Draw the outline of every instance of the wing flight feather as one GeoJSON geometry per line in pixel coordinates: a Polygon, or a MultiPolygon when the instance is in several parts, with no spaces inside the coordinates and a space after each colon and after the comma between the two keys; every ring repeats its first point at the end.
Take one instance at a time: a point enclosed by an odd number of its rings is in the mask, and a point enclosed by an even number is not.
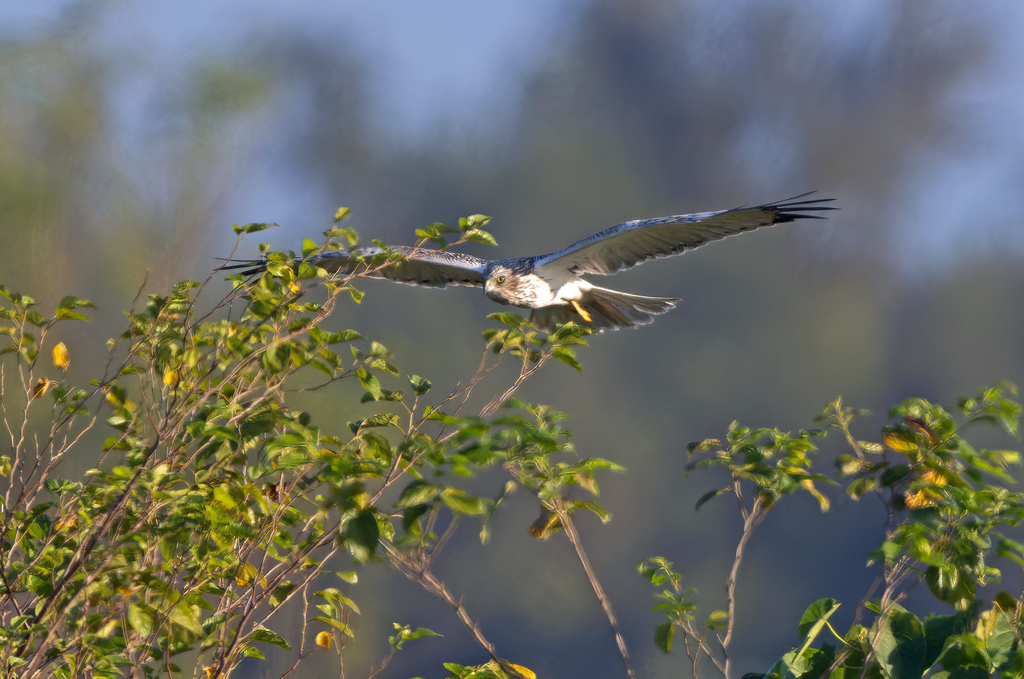
{"type": "Polygon", "coordinates": [[[390,252],[402,255],[404,259],[394,261],[378,260],[377,256],[389,252],[374,246],[347,251],[333,251],[324,253],[314,258],[313,262],[331,272],[354,273],[367,276],[383,278],[405,284],[443,288],[450,284],[482,287],[484,283],[484,272],[487,261],[473,256],[461,253],[404,246],[393,246],[389,248],[390,252]]]}
{"type": "MultiPolygon", "coordinates": [[[[484,274],[489,261],[466,254],[406,246],[392,246],[386,250],[375,245],[351,250],[330,251],[312,257],[310,261],[330,272],[382,278],[405,284],[443,288],[450,284],[483,287],[485,278],[484,274]],[[389,259],[384,256],[390,253],[402,255],[403,259],[389,259]]],[[[260,274],[266,270],[266,262],[262,260],[248,261],[229,260],[221,269],[226,270],[241,269],[243,274],[247,276],[260,274]]]]}
{"type": "Polygon", "coordinates": [[[837,209],[826,205],[831,199],[799,200],[811,194],[803,194],[792,198],[752,207],[628,221],[600,232],[549,255],[540,257],[534,262],[537,267],[556,266],[577,274],[612,274],[639,264],[649,259],[677,255],[704,244],[746,231],[803,218],[825,218],[816,212],[837,209]]]}

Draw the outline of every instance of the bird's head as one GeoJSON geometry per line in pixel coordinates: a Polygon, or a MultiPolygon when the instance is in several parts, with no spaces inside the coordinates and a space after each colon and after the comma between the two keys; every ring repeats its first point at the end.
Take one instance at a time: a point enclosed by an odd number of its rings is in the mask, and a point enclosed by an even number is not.
{"type": "Polygon", "coordinates": [[[508,267],[502,266],[497,266],[490,271],[485,283],[484,290],[486,295],[492,300],[501,304],[515,304],[514,292],[516,276],[508,267]]]}
{"type": "Polygon", "coordinates": [[[494,265],[487,274],[484,289],[487,296],[498,303],[533,309],[545,304],[550,304],[552,293],[550,285],[534,272],[533,262],[527,258],[494,265]]]}

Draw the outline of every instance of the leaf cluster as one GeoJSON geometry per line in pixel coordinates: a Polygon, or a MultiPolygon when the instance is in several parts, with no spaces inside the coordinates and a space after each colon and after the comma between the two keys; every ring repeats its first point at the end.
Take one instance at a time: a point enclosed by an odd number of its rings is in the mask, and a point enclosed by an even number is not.
{"type": "Polygon", "coordinates": [[[1000,582],[1001,569],[993,565],[995,558],[1024,567],[1022,545],[1007,533],[1024,521],[1024,494],[1010,490],[1015,481],[1008,468],[1021,462],[1018,451],[977,448],[964,435],[980,425],[994,425],[1016,437],[1022,411],[1013,384],[999,383],[958,401],[955,413],[922,399],[908,399],[894,408],[878,440],[860,440],[851,427],[864,412],[845,407],[840,398],[828,405],[817,422],[824,427],[793,434],[771,429],[751,429],[732,423],[724,439],[690,444],[691,470],[724,469],[730,483],[711,489],[698,500],[697,507],[722,494],[734,494],[744,523],[732,570],[726,584],[728,610],[713,611],[701,627],[696,626],[695,592],[666,559],[657,556],[640,563],[639,572],[659,590],[655,607],[667,619],[655,629],[655,644],[669,653],[677,630],[683,634],[695,676],[701,659],[710,660],[726,677],[730,676],[729,648],[736,608],[733,594],[744,547],[753,531],[782,498],[799,491],[809,492],[826,512],[831,503],[818,486],[840,487],[850,499],[877,498],[886,510],[881,544],[868,556],[868,563],[881,567],[874,597],[867,594],[854,624],[841,636],[827,621],[840,604],[832,598],[810,604],[797,628],[804,643],[783,656],[767,673],[746,676],[851,679],[858,676],[914,679],[932,671],[934,676],[1019,676],[1024,667],[1022,599],[1001,591],[990,603],[978,598],[979,587],[1000,582]],[[909,590],[922,582],[937,600],[953,607],[955,613],[921,617],[900,604],[909,590]],[[819,439],[838,432],[849,451],[835,455],[832,471],[814,471],[819,439]],[[838,642],[814,646],[821,634],[828,629],[838,642]],[[859,621],[865,613],[873,618],[867,625],[859,621]]]}
{"type": "MultiPolygon", "coordinates": [[[[304,240],[301,259],[260,246],[266,262],[261,274],[229,276],[232,289],[212,306],[203,300],[211,282],[184,281],[128,312],[126,330],[111,342],[108,372],[78,389],[66,371],[72,355],[62,343],[51,368],[40,364],[51,327],[60,322],[85,319],[89,301],[67,296],[49,318],[38,312],[33,299],[1,287],[0,333],[9,339],[0,352],[13,358],[21,401],[17,410],[7,388],[2,402],[14,453],[1,457],[4,510],[0,538],[0,676],[116,677],[130,669],[137,676],[180,676],[190,671],[177,663],[185,652],[201,653],[195,674],[226,677],[244,657],[263,658],[269,648],[297,651],[299,659],[326,648],[340,654],[355,634],[357,570],[368,561],[384,561],[456,606],[456,601],[430,568],[463,518],[479,520],[482,540],[504,497],[521,486],[536,494],[541,505],[606,513],[596,502],[562,500],[575,485],[597,495],[596,471],[617,468],[604,460],[577,458],[560,413],[512,399],[512,391],[552,356],[568,363],[583,333],[572,328],[541,339],[520,319],[514,320],[495,354],[493,336],[486,337],[484,355],[515,356],[524,366],[517,382],[491,399],[495,406],[477,417],[458,414],[470,391],[433,401],[430,380],[402,373],[389,349],[351,329],[333,330],[325,322],[342,302],[362,300],[354,275],[330,274],[314,264],[317,253],[357,240],[353,231],[335,225],[320,244],[304,240]],[[292,405],[296,392],[327,389],[340,380],[359,384],[361,395],[345,408],[356,416],[326,427],[292,405]],[[61,479],[54,471],[70,453],[97,461],[82,479],[61,479]],[[497,495],[471,490],[471,478],[492,467],[506,476],[497,495]],[[279,627],[287,607],[298,607],[309,624],[296,633],[279,627]],[[40,433],[27,425],[29,413],[50,406],[50,426],[40,433]],[[90,449],[94,430],[104,430],[99,448],[90,449]],[[326,576],[333,580],[329,587],[313,587],[326,576]]],[[[435,633],[396,623],[389,654],[373,672],[379,672],[406,643],[435,633]]],[[[483,216],[460,220],[460,240],[489,241],[483,216]]],[[[235,228],[240,238],[270,225],[254,224],[235,228]]],[[[464,609],[458,615],[479,635],[464,609]]],[[[432,224],[423,237],[445,232],[432,224]]]]}

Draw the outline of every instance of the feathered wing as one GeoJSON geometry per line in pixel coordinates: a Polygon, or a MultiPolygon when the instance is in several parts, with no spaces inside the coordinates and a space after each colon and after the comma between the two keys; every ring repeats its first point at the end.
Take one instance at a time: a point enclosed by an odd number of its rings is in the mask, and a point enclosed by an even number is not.
{"type": "Polygon", "coordinates": [[[556,266],[577,274],[612,274],[639,264],[649,259],[676,255],[709,242],[746,231],[804,218],[825,218],[816,212],[836,209],[825,204],[835,199],[821,199],[799,200],[811,194],[803,194],[789,199],[746,208],[629,221],[602,231],[554,253],[538,258],[535,262],[536,267],[556,266]]]}
{"type": "Polygon", "coordinates": [[[630,294],[591,285],[578,302],[589,317],[584,319],[572,305],[553,305],[534,309],[531,314],[531,321],[540,328],[553,331],[557,325],[570,321],[593,328],[599,332],[608,329],[630,328],[653,322],[654,316],[671,310],[680,300],[676,298],[653,297],[630,294]]]}
{"type": "MultiPolygon", "coordinates": [[[[330,272],[336,272],[382,278],[405,284],[443,288],[450,284],[483,287],[485,278],[484,274],[488,261],[461,253],[404,246],[394,246],[386,250],[373,245],[348,251],[342,250],[326,252],[313,257],[310,261],[330,272]],[[391,261],[382,256],[388,253],[402,254],[403,259],[391,261]]],[[[264,269],[264,262],[253,262],[244,264],[222,267],[227,269],[249,267],[245,274],[261,273],[264,269]]]]}

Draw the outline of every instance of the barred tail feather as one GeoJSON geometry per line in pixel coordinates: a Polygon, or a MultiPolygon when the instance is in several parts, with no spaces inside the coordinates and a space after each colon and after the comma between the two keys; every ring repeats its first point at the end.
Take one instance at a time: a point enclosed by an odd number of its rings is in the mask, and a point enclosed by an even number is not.
{"type": "Polygon", "coordinates": [[[608,329],[632,328],[652,322],[654,316],[671,310],[680,300],[676,298],[652,297],[629,294],[594,286],[585,292],[582,299],[578,303],[589,317],[589,320],[581,315],[572,305],[554,305],[535,309],[531,315],[532,322],[539,327],[548,330],[553,330],[556,325],[570,321],[593,328],[599,332],[608,329]]]}

